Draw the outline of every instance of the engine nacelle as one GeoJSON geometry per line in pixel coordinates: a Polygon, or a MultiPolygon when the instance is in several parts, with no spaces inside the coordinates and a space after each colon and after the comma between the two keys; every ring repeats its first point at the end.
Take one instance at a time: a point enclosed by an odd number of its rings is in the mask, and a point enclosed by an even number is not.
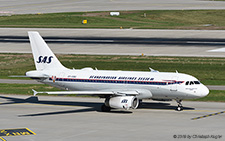
{"type": "Polygon", "coordinates": [[[125,110],[131,109],[129,108],[135,109],[137,108],[139,104],[139,100],[134,96],[117,96],[115,97],[111,97],[110,99],[106,99],[105,104],[107,106],[112,108],[121,109],[127,109],[125,110]]]}

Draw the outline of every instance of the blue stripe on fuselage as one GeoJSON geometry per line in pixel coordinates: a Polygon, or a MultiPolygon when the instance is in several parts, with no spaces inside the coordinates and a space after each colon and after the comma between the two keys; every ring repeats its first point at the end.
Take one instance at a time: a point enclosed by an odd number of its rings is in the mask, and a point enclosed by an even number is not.
{"type": "MultiPolygon", "coordinates": [[[[167,82],[151,81],[139,81],[123,80],[110,80],[94,79],[85,79],[69,78],[56,78],[55,81],[72,82],[84,82],[99,83],[109,83],[124,84],[139,84],[154,85],[167,85],[167,82]]],[[[168,82],[168,85],[175,84],[181,84],[185,81],[175,81],[171,82],[168,82]]],[[[49,80],[52,80],[52,78],[49,78],[49,80]]]]}

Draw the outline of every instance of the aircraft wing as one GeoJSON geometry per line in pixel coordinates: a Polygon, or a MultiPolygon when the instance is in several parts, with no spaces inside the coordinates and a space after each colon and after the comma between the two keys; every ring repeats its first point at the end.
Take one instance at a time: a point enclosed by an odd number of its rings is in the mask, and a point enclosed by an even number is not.
{"type": "Polygon", "coordinates": [[[38,92],[32,89],[33,93],[34,91],[34,97],[36,94],[43,93],[51,94],[66,95],[74,94],[81,95],[139,95],[139,92],[134,90],[116,90],[100,91],[52,91],[46,92],[48,91],[42,92],[38,92]]]}

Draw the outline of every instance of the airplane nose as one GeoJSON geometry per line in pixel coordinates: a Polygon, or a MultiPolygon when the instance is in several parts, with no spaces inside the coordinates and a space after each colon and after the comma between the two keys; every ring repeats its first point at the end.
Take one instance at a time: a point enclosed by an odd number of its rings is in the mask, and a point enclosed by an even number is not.
{"type": "Polygon", "coordinates": [[[209,89],[205,86],[203,84],[201,91],[201,97],[204,97],[208,95],[209,93],[209,89]]]}

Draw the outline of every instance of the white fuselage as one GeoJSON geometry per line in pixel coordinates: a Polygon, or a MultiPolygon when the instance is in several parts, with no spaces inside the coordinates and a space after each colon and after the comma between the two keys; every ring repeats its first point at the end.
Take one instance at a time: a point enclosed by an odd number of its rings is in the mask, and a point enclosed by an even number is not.
{"type": "Polygon", "coordinates": [[[62,71],[56,70],[58,71],[49,71],[45,70],[43,73],[51,77],[40,82],[51,85],[55,87],[72,91],[95,91],[124,90],[142,90],[140,91],[146,90],[151,92],[151,95],[144,92],[137,97],[140,99],[148,98],[159,99],[191,99],[198,98],[206,96],[209,92],[208,88],[201,83],[197,84],[198,80],[194,77],[189,75],[180,73],[158,72],[151,72],[129,71],[118,71],[98,70],[94,70],[90,68],[83,68],[85,69],[77,70],[63,69],[62,71]],[[186,84],[186,82],[193,82],[193,84],[186,84]]]}
{"type": "Polygon", "coordinates": [[[147,99],[149,98],[157,100],[168,100],[175,99],[178,103],[177,111],[181,111],[183,108],[181,102],[184,99],[191,99],[198,98],[206,96],[209,92],[208,88],[202,84],[194,77],[189,75],[176,72],[177,73],[159,72],[154,70],[150,68],[152,72],[128,71],[95,70],[91,68],[85,68],[78,70],[73,70],[65,68],[60,62],[51,50],[43,39],[38,32],[34,31],[28,32],[36,70],[26,72],[26,76],[39,81],[43,83],[51,85],[59,88],[68,90],[69,91],[40,92],[33,90],[35,96],[37,93],[57,94],[73,94],[96,95],[100,97],[105,98],[105,102],[103,106],[102,104],[101,110],[106,112],[111,110],[111,108],[122,109],[128,109],[130,108],[135,109],[138,107],[140,99],[147,99]]]}

